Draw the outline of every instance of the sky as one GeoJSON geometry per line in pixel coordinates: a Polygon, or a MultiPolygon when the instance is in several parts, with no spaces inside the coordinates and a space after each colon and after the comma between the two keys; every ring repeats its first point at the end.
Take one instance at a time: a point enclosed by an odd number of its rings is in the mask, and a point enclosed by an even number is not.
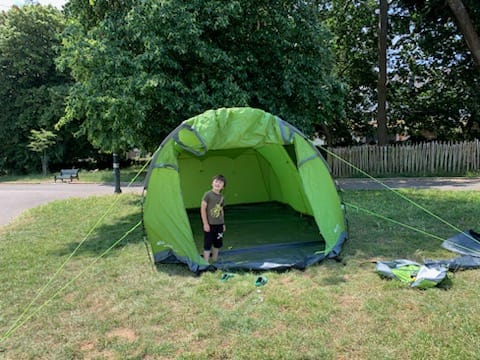
{"type": "MultiPolygon", "coordinates": [[[[10,9],[12,5],[22,6],[25,2],[24,0],[0,0],[0,11],[6,11],[10,9]]],[[[62,7],[66,2],[66,0],[37,0],[34,2],[44,5],[52,5],[60,9],[62,8],[62,7]]]]}

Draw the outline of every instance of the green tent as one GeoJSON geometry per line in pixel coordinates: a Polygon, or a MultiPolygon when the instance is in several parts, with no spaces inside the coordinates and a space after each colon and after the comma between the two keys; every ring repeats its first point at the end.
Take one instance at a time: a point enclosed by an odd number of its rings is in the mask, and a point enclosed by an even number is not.
{"type": "Polygon", "coordinates": [[[146,178],[143,211],[144,228],[156,263],[185,263],[193,273],[213,267],[221,269],[269,269],[302,268],[318,262],[327,257],[337,257],[347,237],[343,206],[328,167],[320,153],[296,128],[274,115],[252,108],[223,108],[216,110],[211,110],[183,122],[166,137],[154,155],[146,178]],[[218,174],[224,175],[228,182],[224,190],[226,231],[222,248],[217,262],[210,265],[201,258],[203,238],[199,209],[202,195],[211,188],[212,177],[218,174]]]}

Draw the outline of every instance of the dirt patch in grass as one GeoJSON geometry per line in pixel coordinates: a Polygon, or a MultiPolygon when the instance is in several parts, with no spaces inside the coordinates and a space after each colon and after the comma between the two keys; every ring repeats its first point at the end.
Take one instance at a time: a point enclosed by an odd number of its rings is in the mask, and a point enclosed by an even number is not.
{"type": "Polygon", "coordinates": [[[106,337],[108,338],[112,338],[116,337],[122,339],[123,339],[129,342],[134,342],[138,337],[134,331],[130,329],[126,328],[118,328],[110,331],[106,333],[106,337]]]}
{"type": "Polygon", "coordinates": [[[94,341],[87,341],[81,344],[80,345],[80,349],[84,355],[83,359],[88,360],[99,359],[99,358],[108,360],[113,359],[111,360],[115,359],[115,353],[109,350],[102,351],[98,351],[96,348],[96,342],[94,341]]]}
{"type": "MultiPolygon", "coordinates": [[[[93,359],[105,359],[109,360],[118,358],[113,351],[107,349],[101,350],[97,349],[98,344],[96,340],[88,340],[80,344],[80,350],[84,355],[84,359],[88,360],[93,359]]],[[[132,343],[137,340],[138,336],[134,331],[128,328],[116,328],[106,333],[106,338],[111,339],[115,338],[132,343]]]]}

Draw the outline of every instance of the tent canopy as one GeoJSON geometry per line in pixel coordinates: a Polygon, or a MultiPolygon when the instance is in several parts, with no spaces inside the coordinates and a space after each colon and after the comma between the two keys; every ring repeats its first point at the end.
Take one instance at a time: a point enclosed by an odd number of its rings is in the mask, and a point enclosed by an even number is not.
{"type": "Polygon", "coordinates": [[[296,128],[277,117],[258,109],[248,108],[224,108],[216,110],[211,110],[183,122],[165,138],[153,157],[145,184],[146,190],[144,202],[144,227],[156,262],[185,262],[193,272],[207,269],[209,265],[201,258],[203,236],[198,211],[203,194],[210,189],[212,177],[217,174],[223,174],[228,181],[224,191],[226,206],[225,218],[227,229],[225,236],[225,249],[221,249],[219,261],[212,265],[219,268],[237,268],[258,269],[296,267],[304,267],[328,257],[337,256],[347,236],[343,208],[327,165],[319,152],[296,128]],[[281,243],[275,243],[276,238],[269,229],[278,228],[279,222],[283,224],[291,223],[291,229],[284,229],[281,243]],[[301,235],[307,227],[315,230],[309,235],[301,235]]]}

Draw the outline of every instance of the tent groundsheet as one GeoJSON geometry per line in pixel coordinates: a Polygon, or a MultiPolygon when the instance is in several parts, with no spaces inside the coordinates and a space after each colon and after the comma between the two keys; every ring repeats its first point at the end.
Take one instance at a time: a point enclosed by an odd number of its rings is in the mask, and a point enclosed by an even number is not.
{"type": "MultiPolygon", "coordinates": [[[[227,226],[227,230],[224,235],[224,245],[219,254],[219,259],[214,266],[221,269],[266,269],[305,268],[312,262],[317,262],[324,257],[325,242],[322,237],[318,235],[318,228],[313,217],[307,215],[299,214],[287,205],[273,202],[256,204],[234,205],[227,208],[225,214],[227,226]]],[[[188,211],[195,242],[200,253],[203,251],[203,234],[199,210],[195,209],[188,211]]]]}

